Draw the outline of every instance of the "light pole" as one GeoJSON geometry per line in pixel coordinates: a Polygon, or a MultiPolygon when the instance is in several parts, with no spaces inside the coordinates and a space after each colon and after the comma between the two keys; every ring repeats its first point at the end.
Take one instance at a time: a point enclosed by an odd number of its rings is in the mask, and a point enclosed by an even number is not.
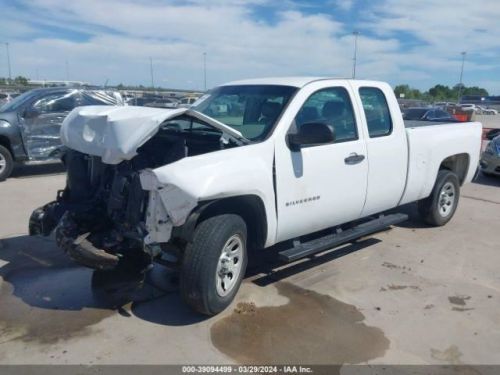
{"type": "Polygon", "coordinates": [[[150,68],[151,82],[151,86],[154,90],[154,81],[153,64],[152,57],[150,57],[150,68]]]}
{"type": "Polygon", "coordinates": [[[206,57],[207,53],[205,52],[203,52],[203,61],[204,79],[204,91],[208,90],[207,89],[207,82],[206,65],[206,57]]]}
{"type": "Polygon", "coordinates": [[[355,79],[356,75],[357,54],[357,44],[359,33],[360,35],[359,31],[355,31],[352,33],[354,36],[354,50],[353,61],[353,65],[352,78],[355,79]]]}
{"type": "Polygon", "coordinates": [[[8,68],[8,80],[10,85],[12,79],[11,76],[11,68],[10,57],[9,48],[9,44],[8,42],[4,42],[6,49],[6,53],[8,68]]]}
{"type": "Polygon", "coordinates": [[[464,52],[461,52],[462,58],[462,62],[461,67],[459,84],[458,97],[458,102],[460,101],[463,85],[463,77],[464,65],[467,52],[466,51],[462,51],[464,52]]]}

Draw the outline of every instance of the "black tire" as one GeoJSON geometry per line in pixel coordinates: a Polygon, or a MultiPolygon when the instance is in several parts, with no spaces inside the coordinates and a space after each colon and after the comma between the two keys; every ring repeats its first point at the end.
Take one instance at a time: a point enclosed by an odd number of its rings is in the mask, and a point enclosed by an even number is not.
{"type": "Polygon", "coordinates": [[[3,181],[9,177],[13,169],[14,165],[14,163],[12,155],[9,150],[5,147],[1,145],[0,146],[0,181],[3,181]]]}
{"type": "Polygon", "coordinates": [[[431,194],[428,198],[418,201],[418,208],[421,218],[428,224],[432,226],[442,226],[449,222],[453,216],[458,205],[460,192],[460,186],[458,178],[455,173],[444,169],[439,171],[431,194]],[[449,196],[451,191],[453,191],[453,197],[449,196]],[[453,188],[450,187],[452,184],[453,188]]]}
{"type": "MultiPolygon", "coordinates": [[[[180,291],[185,302],[198,312],[207,315],[215,315],[228,307],[233,300],[239,288],[245,272],[247,263],[247,228],[245,222],[240,216],[232,214],[223,214],[206,219],[196,227],[192,241],[186,246],[182,261],[180,276],[180,291]],[[241,257],[235,264],[239,263],[238,275],[230,281],[231,288],[226,288],[227,295],[219,295],[220,285],[217,270],[219,265],[222,264],[220,259],[224,248],[229,241],[241,242],[241,257]]],[[[235,262],[235,258],[230,262],[235,262]]],[[[228,277],[231,272],[227,272],[228,277]]]]}

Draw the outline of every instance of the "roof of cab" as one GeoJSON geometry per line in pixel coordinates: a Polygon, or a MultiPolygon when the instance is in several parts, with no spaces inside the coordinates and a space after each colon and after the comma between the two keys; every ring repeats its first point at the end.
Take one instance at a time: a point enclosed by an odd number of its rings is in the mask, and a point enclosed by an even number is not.
{"type": "Polygon", "coordinates": [[[327,80],[344,79],[346,78],[323,77],[297,76],[293,77],[279,77],[259,78],[242,80],[230,82],[223,85],[223,86],[232,85],[280,85],[287,86],[302,87],[312,82],[320,80],[327,80]]]}

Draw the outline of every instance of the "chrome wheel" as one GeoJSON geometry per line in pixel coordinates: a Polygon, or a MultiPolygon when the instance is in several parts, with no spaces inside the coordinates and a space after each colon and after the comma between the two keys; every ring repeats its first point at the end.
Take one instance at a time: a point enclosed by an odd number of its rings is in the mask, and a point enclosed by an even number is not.
{"type": "Polygon", "coordinates": [[[447,181],[443,186],[439,194],[438,211],[441,217],[447,217],[453,210],[455,203],[456,192],[453,183],[447,181]]]}
{"type": "Polygon", "coordinates": [[[226,296],[232,291],[238,280],[241,272],[243,262],[244,250],[244,242],[239,234],[235,234],[227,240],[221,252],[218,263],[216,273],[216,284],[217,294],[222,297],[226,296]]]}
{"type": "Polygon", "coordinates": [[[7,161],[4,156],[0,152],[0,174],[4,171],[7,165],[7,161]]]}

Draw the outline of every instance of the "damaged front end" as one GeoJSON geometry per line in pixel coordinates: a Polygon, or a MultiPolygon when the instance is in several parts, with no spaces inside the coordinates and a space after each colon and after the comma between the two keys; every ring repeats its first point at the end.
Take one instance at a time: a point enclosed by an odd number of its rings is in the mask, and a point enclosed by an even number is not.
{"type": "Polygon", "coordinates": [[[130,107],[77,107],[64,121],[61,131],[62,141],[66,148],[61,156],[67,170],[67,183],[65,189],[58,193],[56,200],[37,209],[32,213],[29,224],[30,235],[49,235],[54,231],[57,245],[78,263],[91,268],[105,270],[115,268],[122,259],[145,256],[150,260],[173,246],[172,232],[174,227],[181,226],[197,204],[197,200],[175,185],[160,184],[153,170],[184,158],[242,145],[238,133],[234,131],[226,132],[224,126],[199,113],[185,109],[169,111],[150,108],[130,107]]]}
{"type": "Polygon", "coordinates": [[[143,240],[146,235],[144,220],[145,206],[147,202],[147,192],[143,190],[140,184],[139,171],[135,169],[133,163],[125,162],[115,166],[103,164],[98,157],[86,155],[73,150],[66,150],[63,159],[68,171],[66,188],[58,193],[57,199],[35,210],[30,217],[29,228],[30,235],[48,235],[54,230],[57,245],[79,264],[96,269],[112,269],[117,265],[121,257],[127,256],[143,249],[143,240]]]}

